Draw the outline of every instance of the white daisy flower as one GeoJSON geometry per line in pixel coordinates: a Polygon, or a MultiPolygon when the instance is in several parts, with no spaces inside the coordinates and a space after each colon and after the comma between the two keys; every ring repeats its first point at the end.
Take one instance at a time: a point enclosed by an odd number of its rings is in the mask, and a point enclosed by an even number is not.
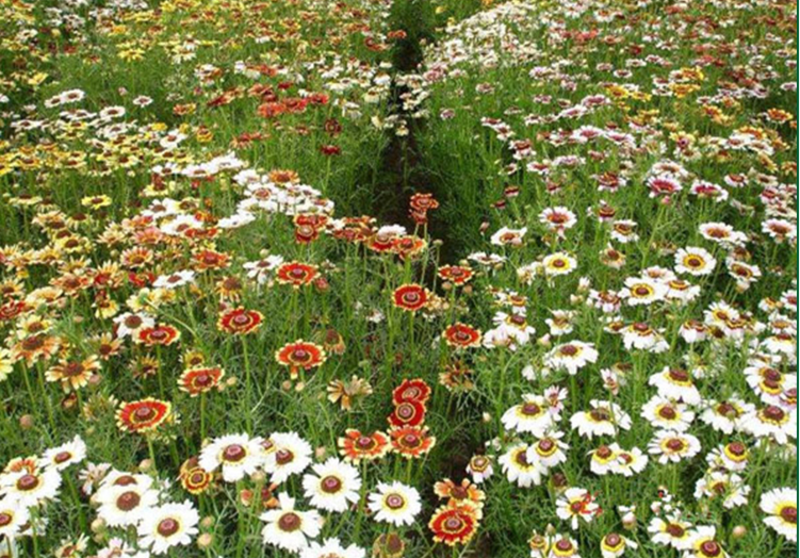
{"type": "Polygon", "coordinates": [[[151,508],[143,518],[137,529],[139,537],[139,547],[145,549],[149,548],[152,553],[158,555],[168,553],[172,547],[189,545],[192,541],[192,537],[198,533],[197,525],[199,521],[199,514],[190,501],[187,500],[181,503],[169,503],[156,507],[151,508]]]}
{"type": "Polygon", "coordinates": [[[545,469],[539,461],[528,461],[530,446],[524,443],[519,443],[512,446],[503,454],[498,459],[503,472],[510,482],[514,483],[521,487],[526,488],[532,485],[540,485],[545,469]]]}
{"type": "Polygon", "coordinates": [[[215,439],[201,450],[198,462],[199,466],[208,472],[213,472],[220,468],[224,482],[236,482],[255,473],[264,462],[265,458],[262,449],[263,438],[251,438],[245,434],[228,434],[215,439]]]}
{"type": "Polygon", "coordinates": [[[354,467],[332,456],[322,464],[316,464],[312,466],[313,474],[306,474],[303,478],[303,486],[306,498],[308,498],[311,505],[319,509],[334,512],[345,512],[350,505],[358,502],[360,496],[359,492],[362,484],[358,470],[354,467]]]}
{"type": "Polygon", "coordinates": [[[701,446],[700,441],[694,436],[688,433],[684,433],[673,431],[657,431],[648,446],[648,450],[651,455],[656,456],[659,463],[663,465],[671,462],[677,463],[685,459],[690,459],[699,453],[701,446]]]}
{"type": "Polygon", "coordinates": [[[762,511],[769,515],[763,519],[764,523],[792,542],[797,542],[797,532],[798,526],[797,515],[797,503],[798,499],[797,490],[792,488],[778,488],[762,493],[760,501],[760,507],[762,511]]]}
{"type": "Polygon", "coordinates": [[[264,470],[272,475],[271,479],[273,483],[280,484],[284,482],[292,475],[302,473],[311,463],[312,448],[309,443],[294,432],[273,433],[269,439],[272,449],[266,456],[264,470]]]}
{"type": "Polygon", "coordinates": [[[309,545],[309,540],[318,536],[323,523],[323,519],[316,510],[302,511],[295,509],[295,499],[290,497],[286,492],[278,494],[279,507],[265,512],[259,517],[266,524],[261,531],[264,544],[272,545],[292,553],[298,553],[304,551],[309,545]]]}
{"type": "Polygon", "coordinates": [[[379,482],[375,492],[369,493],[367,506],[374,515],[376,522],[387,523],[397,526],[408,525],[412,524],[421,510],[420,496],[416,488],[404,484],[397,481],[390,483],[379,482]]]}

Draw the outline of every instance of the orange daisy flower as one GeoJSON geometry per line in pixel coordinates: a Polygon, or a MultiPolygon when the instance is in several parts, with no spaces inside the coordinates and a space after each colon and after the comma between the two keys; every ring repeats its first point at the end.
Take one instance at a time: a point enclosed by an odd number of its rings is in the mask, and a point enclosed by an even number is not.
{"type": "Polygon", "coordinates": [[[474,273],[470,268],[462,266],[443,266],[438,269],[439,277],[456,285],[463,285],[470,281],[474,274],[474,273]]]}
{"type": "Polygon", "coordinates": [[[218,320],[217,325],[220,330],[231,334],[240,335],[245,335],[256,331],[260,326],[263,321],[263,315],[257,311],[240,307],[229,311],[221,315],[218,320]]]}
{"type": "Polygon", "coordinates": [[[181,375],[178,381],[179,389],[190,394],[190,396],[195,397],[202,393],[208,392],[219,387],[221,379],[224,377],[225,373],[223,369],[218,367],[198,367],[185,370],[181,375]]]}
{"type": "Polygon", "coordinates": [[[384,433],[377,431],[370,434],[364,434],[355,429],[347,429],[344,436],[339,438],[337,443],[340,453],[346,461],[357,464],[362,460],[372,461],[381,458],[387,454],[390,449],[390,444],[389,439],[384,433]]]}
{"type": "Polygon", "coordinates": [[[159,400],[152,398],[147,398],[137,401],[121,403],[116,414],[116,418],[118,426],[121,430],[136,433],[146,433],[154,430],[171,418],[172,408],[170,402],[159,400]]]}
{"type": "Polygon", "coordinates": [[[296,288],[312,283],[319,273],[317,265],[305,264],[297,262],[291,262],[280,265],[275,273],[278,283],[291,285],[296,288]]]}
{"type": "Polygon", "coordinates": [[[298,375],[298,370],[302,368],[307,371],[320,365],[326,361],[326,354],[323,348],[313,343],[299,340],[293,343],[289,343],[285,345],[274,354],[279,364],[289,367],[291,379],[296,379],[298,375]]]}
{"type": "Polygon", "coordinates": [[[481,343],[481,332],[463,323],[457,323],[446,328],[443,333],[443,337],[448,345],[455,348],[460,348],[479,347],[481,343]]]}
{"type": "Polygon", "coordinates": [[[170,345],[180,339],[180,331],[173,327],[168,325],[157,325],[150,328],[142,328],[138,333],[136,339],[137,343],[142,343],[148,346],[155,346],[159,345],[166,346],[170,345]]]}
{"type": "Polygon", "coordinates": [[[399,287],[393,292],[393,302],[395,306],[405,311],[415,312],[424,307],[428,300],[428,291],[422,286],[415,284],[407,284],[399,287]]]}
{"type": "Polygon", "coordinates": [[[390,434],[393,451],[408,459],[417,458],[428,453],[435,444],[436,440],[434,436],[429,435],[427,427],[405,426],[391,429],[389,433],[390,434]]]}
{"type": "Polygon", "coordinates": [[[469,542],[476,532],[478,524],[478,519],[473,508],[468,506],[444,506],[435,511],[428,525],[434,535],[434,541],[442,543],[452,547],[456,544],[465,544],[469,542]]]}

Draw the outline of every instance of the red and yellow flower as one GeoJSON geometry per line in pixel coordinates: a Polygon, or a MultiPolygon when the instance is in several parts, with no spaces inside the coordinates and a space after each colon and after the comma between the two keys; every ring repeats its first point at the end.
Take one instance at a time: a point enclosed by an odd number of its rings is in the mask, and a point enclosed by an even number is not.
{"type": "Polygon", "coordinates": [[[478,526],[478,518],[476,517],[474,508],[467,506],[443,506],[436,510],[430,520],[428,525],[434,535],[434,541],[451,546],[468,543],[474,535],[478,526]]]}
{"type": "Polygon", "coordinates": [[[456,323],[446,328],[443,333],[443,337],[446,343],[451,347],[462,349],[464,348],[479,347],[481,343],[481,332],[469,326],[462,323],[456,323]]]}
{"type": "Polygon", "coordinates": [[[318,267],[315,265],[296,262],[289,262],[281,265],[277,268],[276,275],[277,281],[282,284],[292,285],[295,288],[311,284],[319,274],[318,267]]]}
{"type": "Polygon", "coordinates": [[[424,380],[418,378],[416,379],[406,379],[397,387],[393,390],[392,397],[394,405],[399,405],[405,402],[417,402],[423,404],[427,402],[430,396],[431,388],[424,380]]]}
{"type": "Polygon", "coordinates": [[[116,416],[118,427],[122,430],[135,433],[145,433],[150,432],[156,429],[161,425],[170,420],[172,415],[172,407],[170,402],[151,398],[147,398],[137,401],[121,403],[117,411],[116,416]]]}
{"type": "Polygon", "coordinates": [[[389,433],[391,438],[392,448],[394,452],[408,459],[418,458],[428,453],[435,444],[436,438],[429,434],[427,427],[405,426],[391,429],[389,433]]]}
{"type": "Polygon", "coordinates": [[[393,293],[393,300],[394,306],[405,311],[415,312],[423,308],[427,303],[429,296],[428,290],[418,284],[406,284],[397,288],[393,293]]]}
{"type": "Polygon", "coordinates": [[[143,328],[137,333],[136,342],[149,346],[168,346],[180,339],[180,331],[173,327],[168,325],[158,325],[148,328],[143,328]]]}
{"type": "Polygon", "coordinates": [[[388,436],[382,432],[378,431],[367,434],[361,432],[355,429],[347,429],[344,436],[339,438],[337,443],[340,453],[347,462],[358,463],[362,460],[371,461],[381,458],[386,455],[391,448],[388,436]]]}
{"type": "Polygon", "coordinates": [[[450,265],[439,267],[438,272],[439,277],[456,285],[464,285],[472,279],[474,272],[469,268],[464,266],[450,265]]]}
{"type": "Polygon", "coordinates": [[[276,360],[281,365],[289,367],[291,378],[296,379],[301,368],[307,371],[311,369],[319,366],[325,362],[326,356],[325,350],[319,345],[301,340],[299,340],[285,345],[275,353],[276,360]]]}
{"type": "Polygon", "coordinates": [[[221,315],[218,320],[217,325],[220,330],[231,334],[240,335],[245,335],[256,331],[261,325],[263,321],[263,316],[260,312],[239,307],[228,311],[221,315]]]}
{"type": "Polygon", "coordinates": [[[210,391],[216,388],[219,389],[220,383],[225,374],[223,369],[218,367],[201,367],[186,369],[181,375],[178,381],[179,390],[189,393],[191,397],[195,397],[199,395],[210,391]]]}

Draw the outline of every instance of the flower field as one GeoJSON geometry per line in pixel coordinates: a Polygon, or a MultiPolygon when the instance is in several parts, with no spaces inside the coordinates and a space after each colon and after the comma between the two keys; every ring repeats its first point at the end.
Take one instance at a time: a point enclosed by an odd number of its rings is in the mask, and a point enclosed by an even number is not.
{"type": "Polygon", "coordinates": [[[0,543],[0,558],[241,558],[297,556],[304,558],[782,558],[797,555],[797,3],[783,0],[337,0],[0,0],[0,543]]]}

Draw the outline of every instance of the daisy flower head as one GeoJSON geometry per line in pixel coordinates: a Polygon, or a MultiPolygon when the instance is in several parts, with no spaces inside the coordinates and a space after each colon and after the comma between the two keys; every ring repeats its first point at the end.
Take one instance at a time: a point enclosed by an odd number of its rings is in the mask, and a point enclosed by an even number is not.
{"type": "Polygon", "coordinates": [[[686,369],[675,368],[666,367],[661,371],[650,376],[648,384],[656,387],[659,393],[662,397],[685,403],[688,405],[700,405],[703,400],[698,390],[695,386],[692,376],[686,369]]]}
{"type": "Polygon", "coordinates": [[[545,467],[537,460],[533,461],[529,461],[529,455],[536,455],[529,452],[532,447],[525,443],[519,443],[512,446],[503,454],[497,459],[510,482],[514,483],[523,488],[541,484],[542,475],[546,473],[545,467]]]}
{"type": "Polygon", "coordinates": [[[796,489],[788,488],[777,488],[764,492],[761,496],[759,507],[767,515],[763,520],[764,523],[792,542],[797,542],[798,514],[797,505],[798,497],[796,489]]]}
{"type": "Polygon", "coordinates": [[[712,526],[697,526],[690,534],[684,551],[684,555],[691,558],[726,558],[729,556],[716,537],[716,528],[712,526]]]}
{"type": "Polygon", "coordinates": [[[120,484],[104,484],[97,493],[96,500],[100,505],[98,509],[98,517],[104,520],[107,525],[113,527],[121,527],[136,526],[144,517],[149,515],[152,508],[158,504],[158,492],[150,487],[152,483],[137,483],[128,481],[135,481],[134,477],[128,476],[119,478],[120,484]]]}
{"type": "Polygon", "coordinates": [[[579,520],[589,523],[601,512],[599,505],[594,501],[594,497],[589,491],[582,488],[572,487],[565,490],[556,502],[556,515],[561,519],[569,522],[572,529],[577,530],[579,526],[579,520]]]}
{"type": "Polygon", "coordinates": [[[86,444],[80,436],[76,435],[72,440],[61,445],[47,450],[44,453],[41,460],[42,466],[46,468],[51,467],[59,471],[63,471],[70,466],[81,462],[86,458],[87,450],[86,444]]]}
{"type": "Polygon", "coordinates": [[[680,515],[676,514],[672,514],[662,517],[657,516],[652,518],[648,526],[648,531],[654,543],[664,546],[668,546],[678,550],[685,550],[689,544],[690,538],[690,531],[692,524],[682,519],[680,515]]]}
{"type": "Polygon", "coordinates": [[[634,541],[623,536],[617,533],[610,533],[605,535],[601,541],[601,552],[603,558],[618,558],[624,555],[626,550],[629,548],[635,551],[638,547],[638,544],[634,541]]]}
{"type": "Polygon", "coordinates": [[[510,408],[502,415],[501,420],[506,430],[512,430],[521,433],[530,433],[537,437],[542,437],[547,430],[554,424],[554,418],[549,409],[549,403],[543,396],[539,396],[532,394],[524,394],[522,402],[510,408]]]}
{"type": "Polygon", "coordinates": [[[612,402],[593,399],[590,403],[590,410],[576,412],[570,419],[572,430],[578,430],[580,436],[585,436],[591,439],[596,436],[615,436],[618,429],[629,430],[632,423],[630,416],[618,405],[612,402]]]}
{"type": "Polygon", "coordinates": [[[565,370],[572,376],[576,375],[580,369],[591,363],[596,363],[598,358],[598,353],[593,343],[588,343],[580,341],[571,341],[557,346],[550,350],[544,358],[545,365],[553,369],[560,369],[565,370]]]}
{"type": "Polygon", "coordinates": [[[476,508],[468,505],[456,505],[444,505],[435,511],[427,525],[432,532],[434,541],[452,547],[458,544],[466,545],[476,533],[479,519],[476,508]]]}
{"type": "Polygon", "coordinates": [[[528,229],[525,227],[518,229],[513,229],[506,227],[502,227],[491,236],[490,243],[496,246],[510,246],[515,247],[521,245],[528,229]]]}
{"type": "Polygon", "coordinates": [[[293,475],[301,473],[311,464],[312,447],[309,443],[294,432],[273,433],[268,440],[271,450],[266,455],[263,466],[265,472],[270,473],[272,483],[281,484],[293,475]]]}
{"type": "Polygon", "coordinates": [[[389,483],[379,482],[375,491],[369,494],[367,506],[374,515],[376,522],[387,523],[397,526],[408,525],[412,524],[421,510],[420,495],[415,488],[396,481],[389,483]]]}
{"type": "Polygon", "coordinates": [[[255,473],[264,462],[264,457],[261,444],[263,440],[259,438],[251,438],[245,434],[228,434],[215,439],[201,450],[198,465],[208,473],[221,469],[222,477],[225,482],[236,482],[255,473]]]}
{"type": "Polygon", "coordinates": [[[305,474],[303,478],[303,486],[305,495],[308,499],[310,504],[316,508],[331,512],[345,512],[349,506],[356,503],[359,499],[359,494],[362,484],[358,470],[353,466],[334,457],[331,457],[323,463],[311,466],[313,473],[305,474]]]}
{"type": "Polygon", "coordinates": [[[689,274],[695,276],[704,276],[712,274],[717,264],[716,260],[707,250],[697,247],[680,248],[675,255],[675,272],[682,274],[689,274]]]}
{"type": "Polygon", "coordinates": [[[663,465],[670,463],[677,463],[683,460],[692,458],[699,453],[701,447],[700,440],[691,434],[665,430],[656,432],[648,447],[649,453],[657,458],[658,462],[663,465]]]}
{"type": "Polygon", "coordinates": [[[550,277],[567,275],[571,273],[576,269],[578,264],[577,259],[564,252],[556,252],[556,253],[545,256],[542,261],[542,268],[546,277],[550,277]]]}
{"type": "Polygon", "coordinates": [[[156,507],[151,508],[143,517],[138,527],[139,543],[140,548],[149,548],[153,554],[159,555],[168,553],[172,547],[190,545],[192,537],[198,533],[197,525],[199,521],[199,513],[188,500],[182,503],[169,503],[156,507]]]}
{"type": "Polygon", "coordinates": [[[287,493],[283,492],[278,495],[278,507],[260,514],[260,518],[265,524],[261,532],[264,544],[274,546],[291,553],[299,553],[304,551],[308,548],[310,541],[318,536],[323,523],[323,519],[316,510],[302,511],[295,508],[295,499],[290,497],[287,493]]]}
{"type": "Polygon", "coordinates": [[[620,298],[624,299],[629,306],[648,305],[664,300],[668,291],[668,287],[662,282],[646,277],[630,277],[625,280],[625,286],[619,293],[620,298]]]}
{"type": "Polygon", "coordinates": [[[0,495],[6,499],[15,501],[19,506],[27,508],[41,505],[56,498],[62,483],[62,477],[58,470],[54,468],[39,470],[21,470],[0,475],[0,495]]]}

